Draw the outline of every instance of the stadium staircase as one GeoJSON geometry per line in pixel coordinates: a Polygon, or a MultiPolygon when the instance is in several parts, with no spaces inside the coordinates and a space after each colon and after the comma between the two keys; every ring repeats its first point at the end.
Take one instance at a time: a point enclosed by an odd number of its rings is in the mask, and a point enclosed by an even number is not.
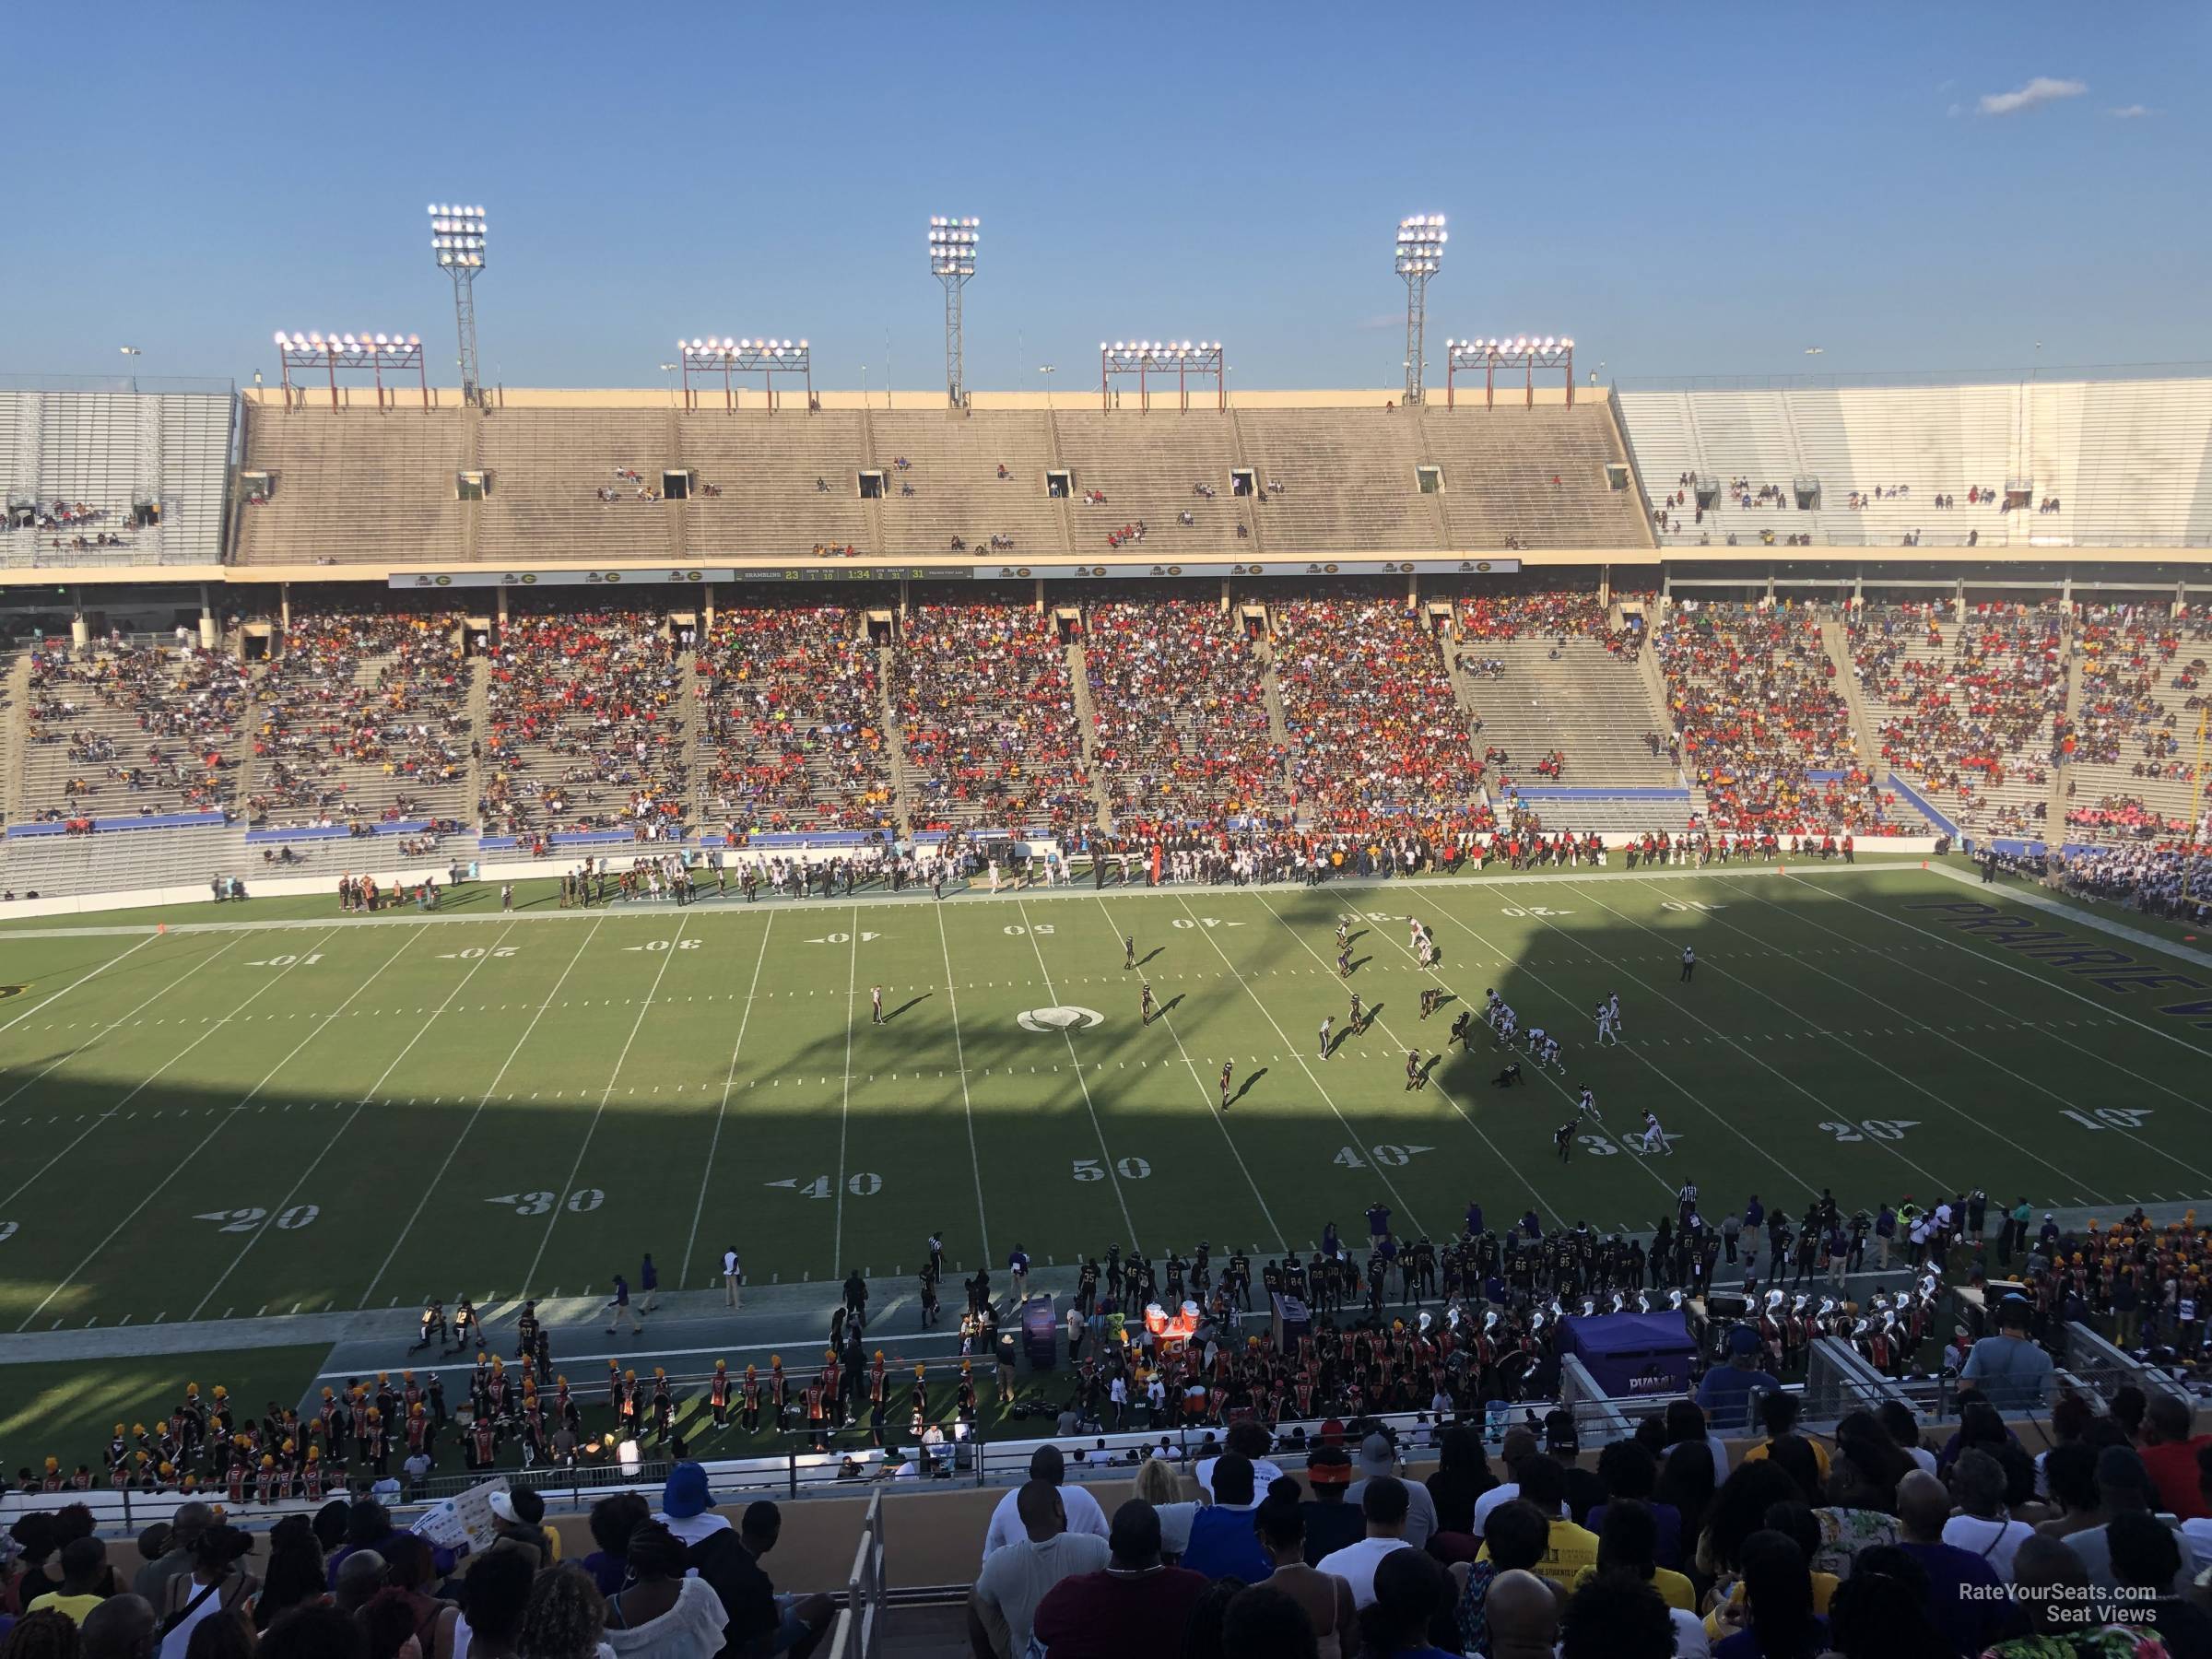
{"type": "Polygon", "coordinates": [[[1855,747],[1861,763],[1868,771],[1879,774],[1887,771],[1881,760],[1878,735],[1868,712],[1842,623],[1831,620],[1819,623],[1819,638],[1836,675],[1837,684],[1849,709],[1855,747]]]}
{"type": "Polygon", "coordinates": [[[892,698],[896,655],[895,647],[886,644],[877,649],[878,699],[886,758],[892,784],[894,815],[903,832],[911,835],[917,819],[912,784],[903,750],[902,724],[892,698]]]}
{"type": "Polygon", "coordinates": [[[705,735],[704,701],[697,669],[700,652],[696,649],[683,653],[679,661],[677,692],[682,707],[682,749],[688,783],[685,808],[687,821],[695,824],[705,823],[706,782],[713,760],[705,735]]]}
{"type": "Polygon", "coordinates": [[[472,741],[472,757],[468,772],[465,809],[462,816],[470,821],[477,818],[487,782],[484,765],[491,726],[489,695],[490,676],[486,659],[477,657],[468,659],[469,682],[465,703],[469,732],[472,741]]]}
{"type": "Polygon", "coordinates": [[[18,822],[24,814],[25,769],[29,727],[29,702],[31,666],[29,652],[18,652],[10,657],[5,677],[0,679],[0,822],[18,822]]]}
{"type": "Polygon", "coordinates": [[[1477,758],[1488,747],[1503,747],[1512,759],[1504,772],[1524,786],[1542,787],[1553,782],[1532,771],[1536,760],[1555,749],[1564,752],[1567,766],[1557,785],[1576,788],[1669,788],[1677,786],[1677,770],[1663,755],[1654,759],[1641,738],[1654,727],[1640,670],[1592,639],[1572,636],[1554,662],[1551,639],[1481,640],[1446,648],[1447,657],[1500,658],[1508,665],[1502,680],[1475,679],[1448,663],[1462,707],[1481,716],[1484,728],[1471,739],[1477,758]]]}
{"type": "Polygon", "coordinates": [[[1065,649],[1078,721],[1084,766],[1089,781],[1090,794],[1098,813],[1097,821],[1109,835],[1115,830],[1110,785],[1103,769],[1099,765],[1096,707],[1090,689],[1086,648],[1080,638],[1070,641],[1065,649]]]}

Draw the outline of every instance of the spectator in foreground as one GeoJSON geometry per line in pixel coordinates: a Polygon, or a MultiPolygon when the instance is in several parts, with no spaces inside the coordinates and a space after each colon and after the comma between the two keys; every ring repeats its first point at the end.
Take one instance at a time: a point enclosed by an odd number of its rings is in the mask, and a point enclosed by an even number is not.
{"type": "MultiPolygon", "coordinates": [[[[1348,1503],[1361,1503],[1367,1484],[1377,1479],[1400,1479],[1396,1445],[1390,1434],[1379,1431],[1368,1435],[1361,1442],[1356,1465],[1357,1477],[1346,1497],[1348,1503]]],[[[1426,1485],[1402,1481],[1406,1495],[1408,1509],[1405,1537],[1408,1546],[1422,1550],[1438,1530],[1435,1505],[1426,1485]]]]}
{"type": "Polygon", "coordinates": [[[1500,1573],[1491,1584],[1487,1603],[1489,1636],[1488,1652],[1491,1659],[1551,1659],[1560,1626],[1558,1593],[1544,1579],[1530,1571],[1516,1570],[1500,1573]]]}
{"type": "Polygon", "coordinates": [[[23,1605],[26,1614],[47,1610],[59,1612],[80,1627],[92,1608],[105,1599],[101,1586],[108,1576],[105,1546],[94,1536],[70,1538],[59,1550],[60,1582],[53,1588],[42,1590],[23,1605]]]}
{"type": "Polygon", "coordinates": [[[1266,1586],[1296,1602],[1304,1612],[1318,1642],[1326,1642],[1334,1651],[1356,1630],[1357,1611],[1349,1586],[1344,1580],[1308,1565],[1304,1559],[1304,1520],[1296,1481],[1287,1477],[1276,1482],[1254,1513],[1253,1527],[1273,1568],[1265,1577],[1266,1586]]]}
{"type": "Polygon", "coordinates": [[[1525,1460],[1520,1469],[1522,1499],[1549,1520],[1545,1555],[1535,1571],[1564,1590],[1570,1588],[1580,1572],[1596,1563],[1598,1540],[1594,1535],[1568,1518],[1565,1510],[1566,1478],[1564,1468],[1550,1456],[1540,1454],[1525,1460]]]}
{"type": "Polygon", "coordinates": [[[43,1610],[16,1618],[0,1618],[0,1653],[10,1659],[76,1659],[82,1652],[82,1639],[77,1623],[59,1610],[43,1610]]]}
{"type": "Polygon", "coordinates": [[[1109,1533],[1111,1557],[1105,1569],[1066,1579],[1053,1587],[1039,1604],[1032,1628],[1034,1638],[1054,1659],[1123,1659],[1138,1652],[1158,1659],[1182,1659],[1190,1614],[1208,1587],[1203,1575],[1161,1561],[1159,1519],[1142,1500],[1129,1500],[1115,1512],[1109,1533]]]}
{"type": "MultiPolygon", "coordinates": [[[[1096,1500],[1079,1485],[1065,1488],[1062,1496],[1069,1530],[1105,1538],[1109,1532],[1105,1517],[1096,1500]]],[[[1019,1541],[1025,1535],[1018,1512],[1018,1488],[1008,1491],[995,1507],[987,1528],[982,1554],[986,1558],[998,1547],[1019,1541]]],[[[1065,1488],[1065,1457],[1057,1445],[1048,1443],[1037,1448],[1030,1458],[1029,1475],[1030,1481],[1042,1481],[1055,1488],[1065,1488]]]]}
{"type": "Polygon", "coordinates": [[[1365,1525],[1365,1537],[1324,1558],[1316,1564],[1320,1571],[1344,1579],[1350,1587],[1356,1607],[1363,1610],[1376,1599],[1375,1576],[1382,1561],[1388,1556],[1410,1548],[1406,1536],[1409,1502],[1406,1485],[1393,1477],[1367,1480],[1360,1505],[1365,1525]]]}
{"type": "Polygon", "coordinates": [[[207,1504],[194,1500],[179,1505],[171,1521],[165,1551],[136,1572],[132,1584],[133,1591],[156,1607],[164,1604],[164,1591],[170,1578],[189,1574],[193,1571],[194,1547],[201,1532],[209,1525],[213,1515],[207,1504]]]}
{"type": "Polygon", "coordinates": [[[453,1652],[477,1654],[479,1659],[506,1659],[512,1654],[535,1577],[535,1556],[525,1549],[496,1546],[475,1559],[466,1577],[466,1608],[453,1635],[453,1652]]]}
{"type": "Polygon", "coordinates": [[[1424,1482],[1435,1511],[1437,1528],[1440,1533],[1471,1535],[1475,1530],[1473,1516],[1477,1500],[1499,1483],[1489,1468],[1479,1432],[1470,1425],[1457,1424],[1444,1429],[1439,1441],[1439,1466],[1424,1482]]]}
{"type": "MultiPolygon", "coordinates": [[[[132,1594],[111,1596],[89,1612],[79,1625],[81,1659],[152,1659],[159,1625],[152,1606],[141,1596],[132,1594]]],[[[271,1659],[307,1659],[300,1651],[288,1655],[278,1650],[271,1654],[271,1659]]],[[[334,1653],[333,1659],[353,1659],[343,1648],[334,1653]]]]}
{"type": "Polygon", "coordinates": [[[1712,1649],[1713,1659],[1810,1659],[1826,1650],[1827,1624],[1814,1613],[1811,1577],[1806,1557],[1797,1543],[1783,1533],[1764,1529],[1748,1535],[1741,1549],[1747,1621],[1712,1649]]]}
{"type": "Polygon", "coordinates": [[[1253,1466],[1247,1457],[1233,1452],[1213,1460],[1213,1502],[1201,1510],[1193,1522],[1189,1542],[1181,1564],[1214,1581],[1232,1577],[1248,1585],[1267,1578],[1273,1565],[1255,1533],[1253,1512],[1257,1508],[1253,1466]]]}
{"type": "MultiPolygon", "coordinates": [[[[2040,1535],[2024,1542],[2014,1558],[2014,1586],[2030,1628],[2028,1633],[1997,1643],[1986,1650],[1985,1659],[2164,1659],[2164,1648],[2143,1624],[2115,1625],[2096,1621],[2091,1575],[2081,1559],[2064,1542],[2040,1535]]],[[[1911,1655],[1898,1654],[1893,1659],[1912,1659],[1911,1655]]]]}
{"type": "Polygon", "coordinates": [[[2151,1513],[2136,1511],[2115,1516],[2107,1530],[2112,1572],[2123,1594],[2136,1598],[2124,1604],[2132,1613],[2144,1612],[2174,1659],[2212,1659],[2212,1614],[2175,1586],[2184,1582],[2184,1551],[2177,1535],[2151,1513]]]}
{"type": "Polygon", "coordinates": [[[1828,1613],[1832,1648],[1845,1659],[1954,1659],[1954,1651],[1946,1634],[1936,1625],[1928,1605],[1927,1580],[1915,1562],[1892,1546],[1868,1551],[1849,1580],[1835,1590],[1828,1613]]]}
{"type": "Polygon", "coordinates": [[[1516,1500],[1500,1507],[1490,1517],[1480,1559],[1453,1565],[1450,1571],[1456,1586],[1453,1617],[1465,1651],[1475,1654],[1488,1652],[1490,1644],[1488,1618],[1488,1595],[1498,1579],[1513,1572],[1533,1574],[1546,1554],[1549,1522],[1531,1502],[1516,1500]]]}
{"type": "Polygon", "coordinates": [[[1427,1659],[1441,1653],[1429,1642],[1429,1627],[1447,1594],[1445,1573],[1439,1564],[1419,1550],[1401,1548],[1378,1564],[1372,1574],[1372,1594],[1359,1615],[1359,1653],[1380,1659],[1427,1659]]]}
{"type": "Polygon", "coordinates": [[[1337,1445],[1319,1445],[1309,1453],[1306,1475],[1310,1496],[1300,1504],[1305,1531],[1305,1559],[1309,1565],[1317,1565],[1325,1557],[1358,1541],[1364,1535],[1365,1523],[1360,1508],[1347,1501],[1352,1473],[1349,1456],[1337,1445]]]}
{"type": "Polygon", "coordinates": [[[1104,1571],[1112,1553],[1107,1542],[1090,1535],[1069,1533],[1060,1488],[1032,1479],[1018,1490],[1018,1512],[1026,1532],[1025,1539],[991,1552],[967,1602],[970,1644],[978,1659],[1023,1659],[1029,1651],[1038,1606],[1055,1585],[1078,1574],[1104,1571]]]}
{"type": "Polygon", "coordinates": [[[2203,1491],[2199,1467],[2202,1455],[2212,1449],[2212,1436],[2193,1435],[2194,1412],[2190,1404],[2181,1396],[2161,1391],[2150,1396],[2147,1404],[2140,1453],[2158,1495],[2158,1506],[2185,1522],[2211,1517],[2203,1491]]]}
{"type": "Polygon", "coordinates": [[[353,1617],[330,1605],[318,1603],[298,1607],[274,1621],[257,1647],[255,1659],[367,1659],[368,1648],[365,1635],[353,1617]]]}
{"type": "Polygon", "coordinates": [[[1781,1390],[1780,1380],[1759,1365],[1761,1348],[1757,1331],[1749,1325],[1738,1325],[1729,1334],[1729,1364],[1709,1370],[1700,1385],[1695,1404],[1704,1410],[1713,1430],[1724,1433],[1747,1431],[1750,1426],[1752,1403],[1759,1394],[1781,1390]]]}
{"type": "Polygon", "coordinates": [[[1950,1512],[1949,1494],[1936,1477],[1917,1470],[1899,1483],[1898,1510],[1902,1534],[1900,1548],[1918,1562],[1929,1578],[1929,1605],[1935,1622],[1962,1653],[1977,1653],[2003,1635],[2006,1605],[2000,1575],[1984,1557],[1943,1542],[1943,1535],[1950,1512]]]}
{"type": "Polygon", "coordinates": [[[605,1629],[606,1603],[581,1567],[562,1565],[539,1575],[528,1598],[517,1641],[518,1659],[595,1659],[605,1629]]]}
{"type": "Polygon", "coordinates": [[[2000,1300],[1996,1313],[1997,1332],[1974,1343],[1960,1373],[1960,1393],[1975,1392],[2002,1412],[2041,1408],[2048,1382],[2054,1368],[2051,1356],[2031,1339],[2032,1310],[2025,1298],[2009,1294],[2000,1300]]]}
{"type": "Polygon", "coordinates": [[[703,1578],[688,1574],[688,1550],[665,1524],[646,1521],[627,1540],[628,1586],[606,1600],[606,1640],[617,1655],[637,1655],[641,1659],[713,1659],[724,1646],[726,1618],[718,1595],[703,1578]]]}
{"type": "MultiPolygon", "coordinates": [[[[2110,1528],[2123,1514],[2153,1512],[2156,1496],[2140,1457],[2130,1446],[2106,1446],[2096,1455],[2095,1480],[2104,1516],[2103,1524],[2065,1535],[2064,1542],[2084,1560],[2093,1583],[2108,1593],[2118,1585],[2111,1557],[2110,1528]]],[[[2175,1594],[2186,1594],[2196,1566],[2192,1556],[2184,1560],[2172,1588],[2175,1594]]]]}
{"type": "Polygon", "coordinates": [[[156,1605],[163,1621],[162,1659],[182,1659],[193,1631],[200,1623],[228,1615],[244,1629],[251,1629],[250,1601],[260,1582],[241,1564],[253,1548],[253,1539],[241,1529],[218,1524],[203,1529],[195,1544],[193,1571],[189,1577],[170,1579],[165,1589],[165,1603],[156,1605]]]}
{"type": "MultiPolygon", "coordinates": [[[[582,1564],[605,1596],[618,1593],[628,1573],[625,1553],[629,1536],[651,1517],[650,1508],[642,1495],[626,1490],[597,1500],[589,1514],[589,1528],[596,1548],[582,1559],[582,1564]]],[[[529,1552],[535,1561],[538,1552],[529,1552]]]]}
{"type": "Polygon", "coordinates": [[[1152,1504],[1161,1524],[1163,1559],[1176,1564],[1187,1547],[1195,1517],[1204,1505],[1196,1500],[1185,1500],[1181,1478],[1172,1464],[1154,1456],[1146,1460],[1138,1468],[1134,1495],[1152,1504]]]}
{"type": "MultiPolygon", "coordinates": [[[[1559,1659],[1673,1659],[1677,1653],[1677,1622],[1649,1583],[1627,1571],[1606,1571],[1583,1577],[1567,1606],[1561,1630],[1559,1659]]],[[[1695,1652],[1704,1651],[1701,1628],[1698,1632],[1695,1652]]]]}
{"type": "Polygon", "coordinates": [[[1312,1621],[1301,1605],[1269,1583],[1252,1587],[1231,1601],[1222,1619],[1221,1659],[1320,1659],[1319,1641],[1312,1621]]]}
{"type": "Polygon", "coordinates": [[[1982,1556],[2005,1582],[2011,1579],[2013,1559],[2021,1542],[2034,1531],[2027,1524],[2012,1519],[2005,1506],[2006,1477],[2002,1465],[1991,1453],[1975,1449],[1963,1453],[1952,1466],[1949,1486],[1959,1511],[1945,1523],[1941,1536],[1944,1543],[1982,1556]]]}

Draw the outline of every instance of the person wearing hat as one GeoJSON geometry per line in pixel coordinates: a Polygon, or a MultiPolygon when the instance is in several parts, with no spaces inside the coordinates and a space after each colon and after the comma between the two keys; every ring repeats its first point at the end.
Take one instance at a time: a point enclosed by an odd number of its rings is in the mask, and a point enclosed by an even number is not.
{"type": "Polygon", "coordinates": [[[558,1535],[543,1525],[545,1508],[543,1497],[533,1489],[494,1491],[488,1502],[495,1520],[494,1533],[500,1539],[534,1552],[540,1571],[555,1564],[559,1560],[558,1535]]]}
{"type": "Polygon", "coordinates": [[[1758,1366],[1761,1344],[1757,1330],[1749,1324],[1737,1324],[1730,1333],[1727,1341],[1729,1363],[1708,1371],[1700,1383],[1695,1402],[1706,1412],[1712,1428],[1720,1433],[1745,1432],[1750,1428],[1752,1400],[1758,1393],[1780,1390],[1780,1380],[1758,1366]]]}
{"type": "Polygon", "coordinates": [[[1326,1556],[1362,1538],[1366,1524],[1359,1506],[1347,1501],[1353,1473],[1350,1457],[1340,1446],[1315,1446],[1309,1454],[1306,1474],[1310,1495],[1300,1505],[1305,1532],[1304,1556],[1308,1565],[1315,1565],[1326,1556]]]}
{"type": "Polygon", "coordinates": [[[2015,1294],[2001,1299],[1996,1309],[1997,1332],[1973,1344],[1959,1375],[1961,1394],[1971,1389],[2001,1411],[2040,1408],[2054,1365],[2050,1355],[2029,1336],[2033,1315],[2028,1300],[2015,1294]]]}
{"type": "Polygon", "coordinates": [[[718,1594],[725,1613],[724,1652],[750,1656],[809,1651],[835,1615],[827,1595],[779,1595],[759,1561],[773,1549],[781,1534],[781,1512],[775,1503],[762,1500],[749,1505],[736,1528],[716,1512],[704,1467],[687,1460],[675,1465],[665,1487],[661,1509],[653,1516],[685,1547],[687,1565],[718,1594]]]}
{"type": "MultiPolygon", "coordinates": [[[[1380,1430],[1362,1440],[1355,1466],[1357,1477],[1347,1491],[1346,1503],[1363,1506],[1364,1493],[1370,1481],[1398,1478],[1400,1469],[1394,1440],[1380,1430]]],[[[1406,1481],[1408,1511],[1402,1537],[1412,1547],[1422,1550],[1438,1529],[1435,1503],[1424,1484],[1406,1481]]]]}
{"type": "MultiPolygon", "coordinates": [[[[1109,1535],[1108,1523],[1095,1498],[1081,1486],[1065,1487],[1065,1460],[1058,1446],[1049,1443],[1038,1447],[1030,1460],[1029,1477],[1063,1489],[1067,1531],[1103,1538],[1109,1535]]],[[[985,1559],[997,1549],[1028,1536],[1018,1513],[1019,1488],[1008,1491],[997,1504],[988,1524],[982,1552],[985,1559]]]]}
{"type": "Polygon", "coordinates": [[[213,1512],[206,1502],[193,1501],[180,1505],[171,1517],[163,1554],[138,1570],[132,1582],[132,1591],[155,1606],[165,1606],[167,1587],[171,1579],[192,1573],[198,1536],[213,1521],[213,1512]]]}

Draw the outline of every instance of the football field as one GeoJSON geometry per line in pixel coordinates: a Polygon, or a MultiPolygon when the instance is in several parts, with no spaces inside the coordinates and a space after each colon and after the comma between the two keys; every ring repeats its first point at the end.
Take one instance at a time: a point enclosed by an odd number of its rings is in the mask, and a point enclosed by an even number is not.
{"type": "Polygon", "coordinates": [[[559,911],[547,888],[513,912],[347,918],[324,897],[174,911],[168,932],[102,917],[0,932],[0,1331],[38,1331],[519,1297],[599,1293],[652,1252],[666,1288],[710,1287],[731,1243],[755,1283],[912,1276],[933,1229],[963,1272],[1020,1246],[1045,1264],[1106,1250],[1311,1251],[1327,1221],[1355,1236],[1378,1201],[1404,1237],[1454,1235],[1470,1200],[1500,1229],[1533,1207],[1543,1224],[1646,1230],[1694,1178],[1712,1215],[1757,1194],[1793,1209],[1826,1185],[1847,1208],[1974,1189],[2053,1208],[2212,1196],[2212,969],[1913,863],[1878,866],[1594,874],[1218,890],[1065,888],[1019,894],[559,911]],[[1565,1041],[1564,1069],[1494,1087],[1504,1059],[1478,1020],[1470,1050],[1446,1049],[1451,1018],[1490,988],[1565,1041]],[[1564,1162],[1553,1142],[1586,1081],[1604,1116],[1579,1124],[1564,1162]],[[1626,1041],[1595,1047],[1592,1005],[1619,995],[1626,1041]],[[1408,914],[1429,924],[1441,960],[1424,971],[1409,947],[1408,914]],[[1352,975],[1339,979],[1335,931],[1352,917],[1352,975]],[[1665,1125],[1665,1155],[1641,1150],[1646,1110],[1665,1125]],[[1351,992],[1371,1010],[1364,1030],[1346,1030],[1351,992]],[[1419,1018],[1425,986],[1449,994],[1441,1012],[1419,1018]]]}

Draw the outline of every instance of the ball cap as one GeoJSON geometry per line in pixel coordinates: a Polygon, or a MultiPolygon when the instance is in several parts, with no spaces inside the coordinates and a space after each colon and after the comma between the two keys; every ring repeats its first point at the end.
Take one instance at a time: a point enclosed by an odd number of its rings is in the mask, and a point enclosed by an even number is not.
{"type": "Polygon", "coordinates": [[[684,1462],[674,1466],[665,1488],[662,1511],[670,1519],[681,1520],[695,1517],[713,1506],[715,1501],[709,1488],[708,1477],[702,1465],[696,1462],[684,1462]]]}

